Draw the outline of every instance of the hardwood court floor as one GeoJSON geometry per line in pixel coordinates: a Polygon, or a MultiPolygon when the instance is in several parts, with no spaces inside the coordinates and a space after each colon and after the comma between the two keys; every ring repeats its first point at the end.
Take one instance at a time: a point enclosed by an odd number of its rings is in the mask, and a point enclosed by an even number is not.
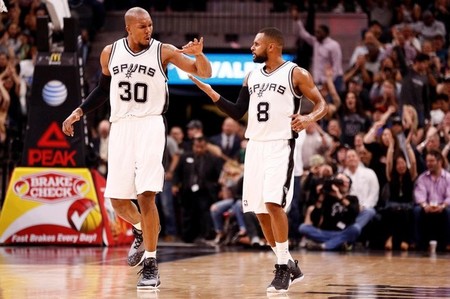
{"type": "MultiPolygon", "coordinates": [[[[159,265],[162,283],[158,292],[144,292],[136,290],[137,274],[138,268],[131,268],[126,265],[125,258],[129,247],[100,248],[96,247],[0,247],[0,298],[10,299],[67,298],[123,298],[127,299],[138,298],[180,299],[213,298],[268,298],[265,289],[273,277],[274,254],[270,250],[226,249],[179,245],[175,246],[161,244],[158,250],[159,265]]],[[[330,252],[314,252],[302,250],[293,250],[292,255],[300,260],[301,267],[305,274],[304,280],[290,287],[289,294],[274,296],[284,298],[426,298],[450,298],[450,254],[441,253],[431,256],[424,253],[411,252],[407,253],[376,251],[358,251],[346,253],[330,252]]]]}

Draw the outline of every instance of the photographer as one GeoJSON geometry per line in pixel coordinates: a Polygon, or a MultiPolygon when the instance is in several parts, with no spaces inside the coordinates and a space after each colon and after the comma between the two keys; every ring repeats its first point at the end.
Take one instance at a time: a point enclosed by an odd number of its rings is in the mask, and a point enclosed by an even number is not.
{"type": "Polygon", "coordinates": [[[359,210],[358,198],[348,194],[351,186],[351,179],[342,172],[334,176],[325,180],[321,186],[319,186],[320,194],[316,204],[308,208],[304,223],[300,225],[299,232],[307,238],[306,248],[312,250],[327,250],[350,249],[349,244],[353,243],[360,234],[360,229],[353,225],[358,214],[359,210]]]}

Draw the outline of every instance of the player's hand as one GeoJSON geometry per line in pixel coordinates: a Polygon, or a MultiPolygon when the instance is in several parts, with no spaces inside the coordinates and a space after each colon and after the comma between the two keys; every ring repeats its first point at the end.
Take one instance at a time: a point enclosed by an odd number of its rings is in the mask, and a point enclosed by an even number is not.
{"type": "Polygon", "coordinates": [[[194,38],[194,40],[187,43],[186,45],[182,46],[182,49],[177,49],[177,51],[185,54],[192,55],[198,55],[202,54],[203,48],[203,38],[202,36],[199,40],[196,38],[194,38]]]}
{"type": "Polygon", "coordinates": [[[190,79],[203,91],[207,93],[213,88],[208,84],[201,81],[192,75],[190,74],[188,74],[189,79],[190,79]]]}
{"type": "Polygon", "coordinates": [[[83,114],[80,108],[76,108],[71,114],[64,121],[62,125],[62,129],[63,133],[69,136],[73,137],[74,135],[73,123],[80,120],[83,114]]]}
{"type": "Polygon", "coordinates": [[[291,125],[292,130],[296,132],[300,132],[301,131],[307,127],[312,123],[313,123],[313,119],[308,115],[293,114],[293,115],[289,116],[292,118],[291,125]]]}

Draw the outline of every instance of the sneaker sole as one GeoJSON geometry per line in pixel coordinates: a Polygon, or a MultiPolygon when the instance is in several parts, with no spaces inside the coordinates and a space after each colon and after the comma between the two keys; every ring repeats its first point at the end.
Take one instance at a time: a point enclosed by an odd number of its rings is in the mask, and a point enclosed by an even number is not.
{"type": "Polygon", "coordinates": [[[278,290],[273,287],[268,287],[267,289],[267,293],[284,293],[288,292],[289,288],[285,290],[283,289],[278,290]]]}
{"type": "Polygon", "coordinates": [[[142,251],[141,256],[138,263],[137,263],[133,265],[133,263],[130,263],[129,257],[127,261],[127,262],[129,266],[133,268],[138,266],[144,261],[145,257],[144,255],[145,251],[142,251]]]}
{"type": "Polygon", "coordinates": [[[305,275],[303,275],[291,281],[290,282],[288,289],[284,290],[278,290],[273,287],[268,287],[267,290],[268,293],[284,293],[288,292],[290,286],[299,282],[303,280],[305,275]]]}
{"type": "Polygon", "coordinates": [[[291,281],[290,285],[296,284],[297,283],[303,280],[305,275],[303,275],[291,281]]]}
{"type": "Polygon", "coordinates": [[[154,291],[159,290],[158,287],[159,289],[159,285],[157,286],[137,286],[137,290],[145,290],[154,291]]]}

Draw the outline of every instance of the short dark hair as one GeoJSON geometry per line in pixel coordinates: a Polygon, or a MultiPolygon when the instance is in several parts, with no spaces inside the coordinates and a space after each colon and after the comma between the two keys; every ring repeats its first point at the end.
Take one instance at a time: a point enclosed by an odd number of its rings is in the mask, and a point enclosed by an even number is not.
{"type": "Polygon", "coordinates": [[[420,62],[429,61],[430,59],[429,55],[427,54],[422,53],[418,53],[414,59],[414,62],[420,62]]]}
{"type": "Polygon", "coordinates": [[[427,155],[431,155],[435,157],[437,161],[442,161],[444,164],[444,158],[441,152],[441,151],[434,149],[430,149],[427,153],[427,155]]]}
{"type": "Polygon", "coordinates": [[[397,124],[402,125],[402,117],[398,115],[394,115],[391,117],[392,125],[393,125],[397,124]]]}
{"type": "Polygon", "coordinates": [[[203,125],[201,121],[199,120],[191,120],[187,125],[186,127],[189,129],[203,129],[203,125]]]}
{"type": "Polygon", "coordinates": [[[257,33],[263,33],[264,35],[277,42],[279,45],[284,46],[284,39],[283,34],[278,28],[274,27],[267,27],[262,29],[257,33]]]}
{"type": "Polygon", "coordinates": [[[449,98],[447,94],[442,93],[438,93],[436,96],[435,101],[442,100],[446,102],[450,101],[449,100],[449,98]]]}
{"type": "Polygon", "coordinates": [[[320,28],[323,32],[324,30],[324,33],[328,36],[330,32],[330,30],[328,26],[323,24],[319,25],[318,28],[320,28]]]}
{"type": "Polygon", "coordinates": [[[205,137],[203,135],[201,136],[192,137],[192,141],[195,141],[193,142],[197,141],[201,142],[202,141],[206,141],[205,137]]]}
{"type": "Polygon", "coordinates": [[[375,20],[371,20],[368,25],[369,28],[375,25],[380,27],[383,28],[383,27],[379,21],[375,20]]]}

